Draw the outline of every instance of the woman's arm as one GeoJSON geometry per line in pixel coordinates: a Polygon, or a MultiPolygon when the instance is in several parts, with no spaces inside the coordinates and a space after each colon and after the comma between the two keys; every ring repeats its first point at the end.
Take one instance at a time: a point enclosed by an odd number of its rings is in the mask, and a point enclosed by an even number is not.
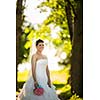
{"type": "Polygon", "coordinates": [[[48,79],[48,84],[51,88],[51,84],[50,73],[48,66],[47,64],[46,71],[48,79]]]}
{"type": "Polygon", "coordinates": [[[32,74],[34,82],[35,83],[37,83],[36,76],[36,55],[33,55],[31,60],[32,70],[32,74]]]}

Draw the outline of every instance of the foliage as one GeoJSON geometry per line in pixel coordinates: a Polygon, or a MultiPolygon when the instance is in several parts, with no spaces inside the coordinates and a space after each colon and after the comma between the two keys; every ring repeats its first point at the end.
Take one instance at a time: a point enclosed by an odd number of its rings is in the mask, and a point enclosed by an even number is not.
{"type": "Polygon", "coordinates": [[[30,55],[29,52],[30,54],[30,49],[32,45],[32,39],[34,35],[34,31],[35,31],[33,27],[30,26],[32,25],[27,25],[29,26],[23,27],[23,32],[21,36],[20,43],[20,49],[19,47],[20,55],[20,63],[22,63],[28,61],[30,55]]]}
{"type": "MultiPolygon", "coordinates": [[[[70,55],[72,48],[71,44],[69,31],[67,18],[66,15],[65,8],[66,2],[63,0],[46,0],[48,1],[43,2],[39,5],[37,7],[38,10],[39,8],[41,13],[48,11],[46,10],[47,8],[51,9],[51,12],[47,19],[45,20],[44,21],[41,25],[37,25],[38,29],[37,30],[30,24],[27,26],[24,25],[25,23],[29,23],[28,22],[24,20],[24,21],[22,28],[23,30],[22,35],[20,41],[19,54],[20,52],[19,58],[20,56],[20,63],[24,62],[22,61],[27,61],[29,57],[29,55],[30,49],[32,45],[32,41],[33,37],[35,39],[39,38],[44,39],[46,39],[53,43],[58,50],[60,50],[60,52],[66,52],[66,55],[69,57],[65,59],[69,59],[70,57],[70,55]],[[57,29],[59,27],[58,31],[56,32],[52,32],[52,30],[57,29]],[[52,34],[57,34],[57,37],[52,37],[52,34]],[[51,29],[51,26],[53,26],[53,29],[51,29]],[[62,48],[61,50],[59,49],[62,48]]],[[[72,2],[75,7],[75,3],[74,0],[71,0],[71,4],[72,2]]],[[[25,9],[25,5],[23,5],[24,7],[25,9]]]]}
{"type": "MultiPolygon", "coordinates": [[[[44,10],[41,9],[45,9],[45,11],[47,6],[50,10],[51,8],[51,12],[47,19],[45,20],[44,21],[41,26],[41,27],[46,26],[50,27],[50,29],[52,25],[53,29],[53,30],[58,29],[58,31],[54,32],[56,31],[52,32],[51,30],[51,33],[46,32],[46,34],[50,34],[47,36],[50,36],[50,40],[54,45],[56,49],[57,47],[58,51],[56,52],[60,52],[61,55],[61,52],[65,52],[67,56],[66,59],[70,59],[72,47],[70,39],[69,29],[68,27],[68,23],[66,15],[65,6],[66,4],[64,0],[48,0],[46,1],[41,3],[37,8],[42,10],[41,11],[43,14],[44,10]],[[52,37],[52,34],[55,35],[55,34],[58,36],[52,37]]],[[[66,64],[64,59],[63,62],[59,62],[59,64],[66,64]]],[[[59,55],[59,53],[56,54],[59,55]]]]}
{"type": "Polygon", "coordinates": [[[69,100],[84,100],[75,94],[73,95],[72,96],[69,100]]]}
{"type": "Polygon", "coordinates": [[[17,0],[16,4],[17,2],[16,11],[16,54],[17,52],[16,57],[17,61],[16,65],[17,67],[20,62],[21,64],[23,60],[27,60],[29,53],[29,48],[24,47],[24,46],[26,43],[27,42],[28,42],[26,38],[27,38],[27,36],[24,32],[23,26],[24,28],[25,18],[24,11],[26,7],[25,6],[26,0],[17,0]]]}
{"type": "MultiPolygon", "coordinates": [[[[71,5],[70,4],[71,8],[72,22],[74,22],[74,17],[78,17],[77,16],[75,12],[76,12],[77,5],[78,0],[48,0],[44,2],[43,2],[39,5],[38,5],[37,9],[41,9],[40,13],[41,12],[42,13],[48,11],[45,9],[49,8],[51,11],[50,15],[48,17],[41,25],[37,25],[38,29],[34,29],[34,28],[30,23],[28,26],[24,26],[25,20],[22,27],[22,31],[20,41],[20,45],[19,49],[20,53],[19,57],[20,59],[20,63],[27,61],[30,55],[29,56],[30,49],[32,45],[32,39],[36,39],[38,38],[45,39],[49,40],[49,42],[53,43],[55,48],[57,49],[56,55],[59,57],[60,57],[62,52],[65,52],[67,56],[66,57],[66,58],[60,60],[59,64],[66,65],[70,64],[70,62],[67,62],[70,60],[71,54],[72,46],[70,38],[70,33],[68,23],[68,19],[67,19],[65,6],[68,4],[67,1],[70,1],[71,5]],[[57,31],[54,31],[55,30],[57,31]]],[[[67,91],[70,91],[71,87],[67,84],[67,81],[66,82],[65,83],[55,80],[57,81],[54,81],[55,86],[59,86],[56,88],[63,94],[60,94],[66,96],[67,91]]],[[[75,95],[74,95],[69,99],[72,100],[82,100],[75,95]]],[[[70,75],[68,74],[70,73],[66,72],[69,76],[66,77],[66,80],[69,80],[68,79],[70,75]]],[[[60,75],[55,72],[57,75],[58,76],[60,75]]],[[[69,94],[71,93],[69,92],[68,92],[69,94]]],[[[67,65],[66,67],[68,68],[67,65]]],[[[61,76],[61,71],[60,74],[61,76]]],[[[23,74],[22,77],[23,79],[23,74]]],[[[22,79],[17,79],[20,80],[22,79]]],[[[25,82],[25,79],[24,80],[25,82]]]]}

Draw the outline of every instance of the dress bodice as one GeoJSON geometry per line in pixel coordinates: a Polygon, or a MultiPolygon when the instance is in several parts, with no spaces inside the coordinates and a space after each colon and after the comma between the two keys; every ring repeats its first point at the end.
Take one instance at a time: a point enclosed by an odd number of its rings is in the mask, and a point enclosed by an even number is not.
{"type": "Polygon", "coordinates": [[[46,69],[48,62],[48,60],[46,59],[39,59],[36,63],[36,77],[38,81],[43,79],[45,82],[47,80],[46,69]]]}
{"type": "Polygon", "coordinates": [[[38,61],[37,59],[36,66],[36,67],[39,66],[46,66],[48,62],[47,59],[39,59],[38,61]]]}

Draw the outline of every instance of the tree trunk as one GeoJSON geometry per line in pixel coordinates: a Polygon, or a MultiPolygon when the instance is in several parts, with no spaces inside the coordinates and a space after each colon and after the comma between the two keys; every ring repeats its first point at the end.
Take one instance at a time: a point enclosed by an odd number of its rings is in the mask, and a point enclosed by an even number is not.
{"type": "MultiPolygon", "coordinates": [[[[17,4],[16,13],[16,78],[17,76],[17,71],[18,73],[17,68],[17,67],[19,63],[19,57],[20,59],[19,52],[19,45],[20,45],[19,41],[21,36],[22,30],[21,26],[22,26],[23,19],[22,18],[22,10],[23,12],[22,7],[23,0],[17,0],[17,4]]],[[[16,83],[17,85],[17,78],[16,79],[16,83]]],[[[16,90],[17,90],[17,86],[16,85],[16,90]]]]}
{"type": "Polygon", "coordinates": [[[83,1],[81,0],[77,2],[76,15],[77,13],[77,19],[75,19],[74,28],[74,36],[73,40],[74,38],[73,42],[72,51],[71,66],[71,83],[72,91],[73,91],[79,95],[81,97],[83,97],[83,18],[82,20],[83,16],[83,10],[82,12],[83,8],[83,1]]]}
{"type": "Polygon", "coordinates": [[[66,15],[68,23],[70,36],[71,41],[72,41],[73,35],[73,25],[72,20],[71,9],[69,0],[65,0],[65,1],[67,4],[65,7],[66,15]]]}

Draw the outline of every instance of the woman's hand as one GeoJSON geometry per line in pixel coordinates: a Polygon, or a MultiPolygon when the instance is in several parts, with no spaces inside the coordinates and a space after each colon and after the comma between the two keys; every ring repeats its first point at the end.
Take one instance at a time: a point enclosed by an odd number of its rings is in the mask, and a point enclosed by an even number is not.
{"type": "Polygon", "coordinates": [[[48,83],[47,83],[50,88],[51,88],[51,81],[49,79],[48,83]]]}
{"type": "Polygon", "coordinates": [[[34,87],[37,88],[38,84],[38,82],[36,80],[34,83],[34,87]]]}

